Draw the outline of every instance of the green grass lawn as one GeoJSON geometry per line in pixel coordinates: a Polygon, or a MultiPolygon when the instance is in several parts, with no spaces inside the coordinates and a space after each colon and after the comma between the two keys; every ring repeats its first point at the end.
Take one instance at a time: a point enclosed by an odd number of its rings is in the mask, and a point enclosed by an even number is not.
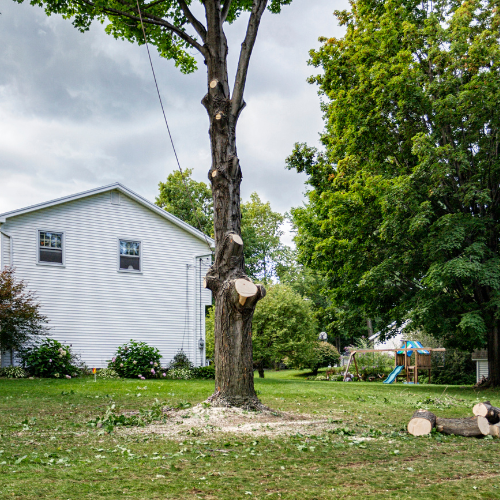
{"type": "Polygon", "coordinates": [[[178,381],[94,380],[90,378],[66,380],[20,380],[0,379],[0,499],[163,499],[178,498],[231,499],[248,498],[269,499],[400,498],[431,499],[500,498],[499,440],[466,438],[434,434],[429,437],[414,438],[406,433],[406,425],[415,408],[426,407],[440,416],[470,416],[473,403],[488,400],[500,407],[500,391],[444,386],[306,381],[297,371],[266,372],[266,379],[256,379],[256,387],[263,402],[274,409],[330,418],[327,430],[316,434],[269,438],[212,434],[172,441],[158,434],[126,434],[120,431],[109,434],[87,425],[113,403],[121,410],[150,409],[156,398],[168,405],[203,402],[213,391],[213,381],[178,381]]]}

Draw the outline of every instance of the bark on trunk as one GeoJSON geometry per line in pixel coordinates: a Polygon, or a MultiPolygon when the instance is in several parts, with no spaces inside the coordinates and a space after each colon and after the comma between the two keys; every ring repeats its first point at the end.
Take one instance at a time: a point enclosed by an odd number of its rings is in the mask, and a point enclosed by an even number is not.
{"type": "Polygon", "coordinates": [[[500,330],[497,323],[488,334],[488,367],[489,373],[488,377],[489,381],[489,386],[496,387],[500,387],[500,330]]]}
{"type": "Polygon", "coordinates": [[[426,410],[417,410],[413,415],[408,424],[407,428],[408,432],[414,436],[420,436],[430,434],[436,423],[436,417],[433,413],[426,410]]]}
{"type": "Polygon", "coordinates": [[[490,425],[488,421],[485,417],[477,416],[476,417],[464,418],[436,418],[436,430],[445,434],[451,434],[469,437],[478,437],[490,434],[490,425]]]}
{"type": "Polygon", "coordinates": [[[495,424],[500,422],[500,408],[495,407],[491,405],[489,401],[484,401],[486,402],[476,404],[473,408],[473,414],[477,416],[481,416],[487,418],[490,424],[495,424]]]}
{"type": "MultiPolygon", "coordinates": [[[[265,289],[260,285],[254,285],[244,272],[243,242],[241,238],[240,186],[242,175],[236,148],[236,127],[239,115],[244,106],[242,96],[246,74],[246,65],[240,62],[235,87],[235,95],[230,96],[227,71],[227,41],[222,28],[220,2],[208,0],[205,4],[207,23],[207,34],[205,46],[207,52],[208,92],[202,101],[208,113],[210,124],[209,132],[211,145],[212,163],[208,176],[211,183],[214,206],[214,225],[216,249],[214,262],[206,276],[206,285],[213,293],[215,301],[215,392],[209,399],[214,406],[235,406],[257,409],[262,408],[254,389],[254,378],[251,329],[253,313],[258,300],[265,296],[265,289]]],[[[267,2],[261,2],[253,11],[249,24],[249,32],[256,35],[260,18],[267,2]]],[[[243,43],[240,58],[249,56],[255,39],[243,43]]]]}

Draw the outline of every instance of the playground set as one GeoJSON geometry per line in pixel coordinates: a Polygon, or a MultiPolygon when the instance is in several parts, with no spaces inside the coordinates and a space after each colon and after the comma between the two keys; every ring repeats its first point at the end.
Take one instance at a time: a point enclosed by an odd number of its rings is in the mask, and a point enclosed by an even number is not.
{"type": "Polygon", "coordinates": [[[356,354],[388,352],[394,352],[395,364],[395,368],[383,382],[387,384],[395,382],[398,377],[406,376],[406,383],[411,383],[418,384],[418,370],[424,370],[428,372],[429,382],[431,381],[431,356],[432,352],[445,352],[445,348],[433,348],[423,347],[419,341],[404,340],[401,348],[389,349],[357,349],[351,351],[344,375],[343,380],[346,381],[349,373],[349,369],[353,361],[356,370],[356,374],[359,380],[359,375],[356,357],[356,354]],[[404,370],[405,374],[401,375],[404,370]]]}

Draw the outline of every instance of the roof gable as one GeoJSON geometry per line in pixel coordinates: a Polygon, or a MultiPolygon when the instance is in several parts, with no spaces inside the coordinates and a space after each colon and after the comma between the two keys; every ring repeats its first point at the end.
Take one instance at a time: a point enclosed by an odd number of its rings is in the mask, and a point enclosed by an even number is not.
{"type": "Polygon", "coordinates": [[[40,210],[80,199],[114,190],[117,190],[127,196],[159,215],[168,220],[175,225],[183,229],[194,236],[204,241],[212,248],[214,247],[214,240],[192,226],[173,215],[158,207],[149,201],[123,185],[117,182],[112,184],[79,193],[23,208],[7,212],[0,214],[0,224],[5,222],[9,218],[40,210]]]}

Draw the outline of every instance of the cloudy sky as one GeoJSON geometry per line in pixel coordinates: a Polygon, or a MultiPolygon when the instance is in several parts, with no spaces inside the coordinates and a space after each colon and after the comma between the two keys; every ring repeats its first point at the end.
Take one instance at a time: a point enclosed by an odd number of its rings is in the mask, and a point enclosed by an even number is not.
{"type": "MultiPolygon", "coordinates": [[[[39,7],[2,0],[0,13],[0,213],[118,181],[154,202],[159,181],[176,167],[161,113],[145,49],[106,35],[101,24],[95,24],[88,33],[80,34],[69,22],[57,16],[47,17],[39,7]]],[[[308,50],[319,47],[318,36],[341,36],[342,32],[332,14],[335,9],[347,8],[347,0],[294,0],[279,16],[265,13],[251,62],[245,97],[247,105],[240,119],[238,131],[238,151],[243,171],[242,195],[245,200],[254,190],[275,209],[283,212],[303,202],[304,177],[284,169],[284,161],[297,141],[317,144],[322,122],[316,88],[306,83],[306,78],[317,70],[307,66],[308,50]]],[[[182,167],[193,169],[196,180],[205,180],[210,164],[207,116],[199,101],[207,91],[204,67],[192,75],[182,75],[170,61],[162,60],[153,52],[153,59],[167,115],[182,167]]],[[[228,30],[230,49],[230,70],[234,68],[245,26],[242,19],[228,30]]]]}

